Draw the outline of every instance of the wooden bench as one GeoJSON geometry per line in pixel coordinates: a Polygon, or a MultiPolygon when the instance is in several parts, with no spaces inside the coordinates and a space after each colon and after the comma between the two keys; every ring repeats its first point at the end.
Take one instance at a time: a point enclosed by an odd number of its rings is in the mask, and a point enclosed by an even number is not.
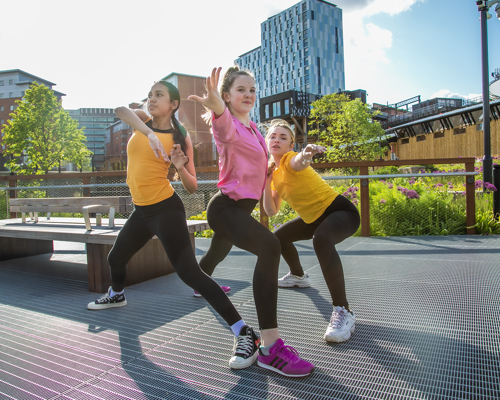
{"type": "Polygon", "coordinates": [[[10,199],[9,204],[10,212],[22,212],[22,222],[26,223],[26,213],[29,213],[35,223],[39,223],[38,213],[43,212],[47,212],[47,220],[50,220],[51,213],[83,213],[86,229],[91,231],[90,216],[90,212],[96,213],[96,226],[101,226],[102,213],[109,214],[109,220],[108,227],[114,227],[114,221],[115,213],[125,213],[133,211],[132,200],[130,196],[107,196],[105,197],[78,197],[56,198],[18,198],[10,199]]]}
{"type": "MultiPolygon", "coordinates": [[[[116,238],[126,219],[114,219],[112,226],[105,227],[97,225],[94,229],[88,229],[87,224],[90,224],[90,218],[83,222],[81,218],[50,218],[46,220],[35,218],[27,223],[25,218],[0,220],[0,261],[49,253],[53,253],[53,240],[86,243],[88,278],[89,291],[101,293],[106,292],[111,283],[107,257],[114,243],[116,238]]],[[[127,265],[127,274],[126,287],[135,284],[174,272],[172,265],[169,260],[160,241],[155,236],[137,253],[133,257],[127,265]]],[[[54,209],[47,211],[51,204],[45,205],[49,199],[36,199],[41,201],[37,210],[28,211],[17,201],[31,200],[35,199],[10,199],[10,211],[23,212],[56,212],[54,209]]],[[[195,249],[194,232],[210,229],[207,221],[189,220],[186,222],[193,250],[195,249]]],[[[80,213],[83,207],[94,206],[91,211],[109,212],[110,205],[103,206],[94,204],[80,205],[80,213]]],[[[119,208],[114,202],[115,212],[125,212],[123,208],[119,208]]],[[[58,211],[57,212],[79,212],[77,211],[58,211]]],[[[85,198],[91,200],[97,198],[85,198]]]]}

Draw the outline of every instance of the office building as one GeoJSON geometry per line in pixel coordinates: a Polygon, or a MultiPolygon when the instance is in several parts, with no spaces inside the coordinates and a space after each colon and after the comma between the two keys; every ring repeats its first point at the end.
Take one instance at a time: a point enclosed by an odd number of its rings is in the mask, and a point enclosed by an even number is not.
{"type": "Polygon", "coordinates": [[[261,24],[261,46],[241,55],[235,61],[240,67],[252,71],[256,78],[258,96],[255,107],[250,116],[255,122],[260,122],[262,113],[259,109],[260,99],[289,91],[303,92],[317,96],[345,90],[344,57],[342,18],[342,10],[335,5],[322,0],[305,0],[269,18],[261,24]]]}
{"type": "Polygon", "coordinates": [[[78,121],[78,127],[83,129],[85,136],[87,140],[86,145],[89,150],[93,153],[92,162],[93,168],[102,168],[105,160],[106,149],[105,142],[107,129],[109,125],[114,123],[119,120],[116,116],[113,108],[81,108],[76,110],[66,110],[72,118],[78,121]]]}

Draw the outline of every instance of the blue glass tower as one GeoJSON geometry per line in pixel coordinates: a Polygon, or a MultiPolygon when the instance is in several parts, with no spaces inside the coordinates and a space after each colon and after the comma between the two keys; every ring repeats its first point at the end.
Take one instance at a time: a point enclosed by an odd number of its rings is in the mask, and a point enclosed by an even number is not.
{"type": "Polygon", "coordinates": [[[252,71],[256,77],[258,96],[256,106],[250,115],[253,121],[260,122],[260,113],[258,107],[260,97],[265,97],[292,90],[319,95],[334,93],[345,90],[344,54],[342,19],[342,10],[335,5],[322,0],[304,0],[285,10],[269,18],[261,24],[261,46],[241,55],[235,62],[241,67],[252,71]]]}

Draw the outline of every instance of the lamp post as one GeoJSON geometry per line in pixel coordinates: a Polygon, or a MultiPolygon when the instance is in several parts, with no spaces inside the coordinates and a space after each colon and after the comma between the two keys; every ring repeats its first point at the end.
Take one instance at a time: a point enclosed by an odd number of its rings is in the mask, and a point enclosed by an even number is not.
{"type": "Polygon", "coordinates": [[[483,109],[483,127],[484,147],[483,170],[483,182],[492,183],[492,168],[491,147],[490,124],[489,84],[488,61],[487,28],[487,19],[491,18],[488,9],[495,4],[497,4],[495,10],[499,19],[500,17],[500,0],[477,0],[476,4],[480,13],[482,54],[482,87],[483,109]]]}

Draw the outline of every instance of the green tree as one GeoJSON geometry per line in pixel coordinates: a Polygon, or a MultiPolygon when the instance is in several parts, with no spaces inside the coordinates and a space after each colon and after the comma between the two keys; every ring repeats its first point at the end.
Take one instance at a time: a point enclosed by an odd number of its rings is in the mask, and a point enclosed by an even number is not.
{"type": "Polygon", "coordinates": [[[384,135],[384,131],[380,124],[371,118],[379,112],[373,113],[367,104],[362,103],[359,99],[351,100],[344,94],[329,94],[312,103],[309,125],[315,128],[309,131],[308,135],[318,137],[318,143],[328,148],[325,154],[326,159],[333,162],[348,161],[373,160],[381,155],[380,138],[384,135]]]}
{"type": "Polygon", "coordinates": [[[17,100],[18,106],[15,112],[10,114],[11,119],[3,126],[4,135],[3,142],[5,146],[4,154],[15,157],[5,163],[11,171],[23,174],[46,173],[54,167],[58,167],[60,163],[72,162],[81,168],[91,153],[84,144],[86,140],[82,129],[78,129],[78,122],[70,117],[51,90],[47,87],[34,82],[26,92],[23,100],[17,100]]]}

